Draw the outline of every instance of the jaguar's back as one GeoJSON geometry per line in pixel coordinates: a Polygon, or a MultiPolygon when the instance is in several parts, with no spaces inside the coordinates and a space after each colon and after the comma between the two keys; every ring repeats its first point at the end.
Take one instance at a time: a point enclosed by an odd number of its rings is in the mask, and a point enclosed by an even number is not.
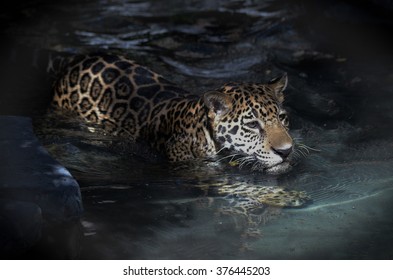
{"type": "Polygon", "coordinates": [[[55,108],[60,108],[74,112],[87,121],[103,125],[106,130],[114,134],[124,135],[136,139],[140,136],[146,125],[151,122],[168,103],[178,99],[182,99],[187,92],[168,81],[158,74],[122,56],[103,54],[93,54],[91,55],[78,55],[65,60],[60,63],[57,75],[59,76],[54,85],[55,94],[53,104],[55,108]]]}

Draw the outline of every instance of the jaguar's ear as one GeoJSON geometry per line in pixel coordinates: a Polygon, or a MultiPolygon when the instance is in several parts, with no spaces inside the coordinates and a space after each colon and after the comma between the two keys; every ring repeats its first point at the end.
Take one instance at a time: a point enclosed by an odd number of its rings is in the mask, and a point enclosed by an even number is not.
{"type": "Polygon", "coordinates": [[[281,103],[284,101],[284,95],[283,91],[286,89],[288,81],[288,78],[286,73],[285,72],[282,76],[278,77],[275,78],[269,81],[267,85],[275,95],[278,101],[281,103]]]}
{"type": "Polygon", "coordinates": [[[229,112],[232,107],[232,103],[230,97],[227,95],[223,93],[216,91],[210,91],[205,93],[203,97],[204,103],[207,107],[209,110],[208,117],[216,121],[220,119],[229,112]]]}

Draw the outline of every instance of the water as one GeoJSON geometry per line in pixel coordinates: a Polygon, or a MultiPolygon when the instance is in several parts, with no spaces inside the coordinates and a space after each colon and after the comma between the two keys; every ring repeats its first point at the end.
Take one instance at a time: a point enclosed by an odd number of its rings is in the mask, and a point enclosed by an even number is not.
{"type": "Polygon", "coordinates": [[[307,0],[297,5],[287,1],[112,1],[96,0],[61,4],[38,2],[36,7],[23,7],[19,22],[9,20],[4,32],[19,45],[73,53],[103,50],[126,54],[195,94],[201,94],[228,81],[263,82],[285,71],[290,75],[285,104],[290,113],[291,133],[298,141],[313,148],[295,161],[296,165],[290,173],[279,176],[269,176],[223,163],[219,164],[204,162],[169,164],[144,144],[129,144],[96,132],[75,120],[64,117],[34,114],[37,133],[51,154],[68,168],[81,185],[85,214],[82,220],[83,231],[80,258],[107,259],[304,259],[316,258],[361,259],[393,257],[393,222],[391,218],[393,195],[392,91],[393,87],[392,56],[388,43],[383,40],[393,24],[376,3],[373,12],[368,12],[367,7],[322,1],[318,10],[307,0]],[[236,197],[221,193],[222,185],[243,184],[251,190],[251,198],[256,198],[257,186],[274,186],[307,193],[313,199],[301,208],[279,208],[250,200],[247,208],[240,207],[236,197]]]}

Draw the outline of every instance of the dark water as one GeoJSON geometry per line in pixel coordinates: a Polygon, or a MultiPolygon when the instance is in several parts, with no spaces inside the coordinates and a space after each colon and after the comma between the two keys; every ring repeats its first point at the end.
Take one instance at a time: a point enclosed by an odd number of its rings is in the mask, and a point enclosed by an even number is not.
{"type": "MultiPolygon", "coordinates": [[[[28,88],[35,92],[28,96],[5,97],[12,105],[1,104],[2,112],[34,115],[37,133],[49,151],[70,170],[81,186],[85,210],[80,258],[107,259],[129,258],[138,259],[322,259],[373,259],[393,257],[393,170],[393,74],[392,45],[387,42],[392,33],[392,7],[385,1],[362,1],[357,4],[335,1],[175,1],[112,1],[96,0],[58,3],[39,1],[15,9],[9,14],[0,17],[5,22],[3,34],[9,38],[12,52],[20,62],[18,48],[37,49],[77,53],[101,50],[126,54],[195,94],[201,94],[228,81],[264,82],[283,72],[288,72],[289,85],[286,91],[286,107],[290,113],[291,131],[297,142],[305,144],[311,148],[296,159],[296,165],[290,173],[275,177],[227,165],[203,162],[168,164],[143,144],[131,145],[98,133],[92,133],[87,126],[65,118],[42,115],[50,95],[37,85],[28,88]],[[221,193],[222,186],[238,184],[246,186],[277,186],[307,193],[313,200],[302,208],[279,208],[261,204],[251,206],[245,211],[233,197],[221,193]]],[[[26,70],[24,76],[36,81],[35,73],[26,70]]],[[[16,84],[14,76],[8,80],[16,84]]]]}

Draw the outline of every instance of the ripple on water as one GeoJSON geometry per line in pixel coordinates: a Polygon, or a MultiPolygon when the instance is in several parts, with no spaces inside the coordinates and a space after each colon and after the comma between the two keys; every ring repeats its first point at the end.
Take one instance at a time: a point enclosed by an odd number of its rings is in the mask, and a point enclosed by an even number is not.
{"type": "MultiPolygon", "coordinates": [[[[393,156],[393,145],[387,141],[366,141],[361,143],[357,143],[344,139],[347,137],[357,139],[353,132],[353,128],[347,127],[320,134],[317,138],[319,143],[317,146],[321,151],[312,153],[309,157],[304,159],[305,166],[302,167],[302,173],[292,182],[287,182],[298,188],[304,188],[312,198],[314,205],[328,205],[334,203],[344,203],[363,198],[393,188],[393,156]],[[332,143],[331,139],[337,139],[332,143]]],[[[310,138],[311,143],[316,139],[310,138]]]]}

